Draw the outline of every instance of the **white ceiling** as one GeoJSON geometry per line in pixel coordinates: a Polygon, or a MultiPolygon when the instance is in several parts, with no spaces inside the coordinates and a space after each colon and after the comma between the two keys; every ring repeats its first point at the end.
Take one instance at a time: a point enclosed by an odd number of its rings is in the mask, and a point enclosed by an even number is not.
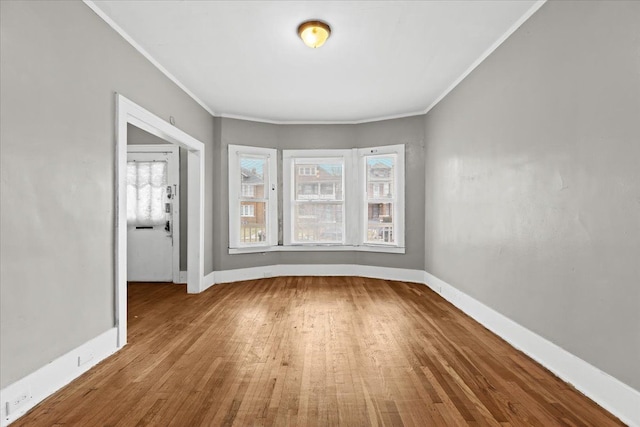
{"type": "Polygon", "coordinates": [[[538,8],[544,2],[533,0],[461,1],[97,1],[85,2],[214,115],[280,123],[354,123],[424,113],[436,103],[538,8]],[[323,47],[316,49],[307,48],[296,35],[297,26],[306,19],[320,19],[330,24],[333,34],[323,47]]]}

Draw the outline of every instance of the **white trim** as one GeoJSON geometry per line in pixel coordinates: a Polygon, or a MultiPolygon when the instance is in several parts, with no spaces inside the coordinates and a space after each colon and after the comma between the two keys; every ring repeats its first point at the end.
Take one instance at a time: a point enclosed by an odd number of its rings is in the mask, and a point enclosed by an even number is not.
{"type": "Polygon", "coordinates": [[[352,148],[346,167],[349,172],[348,178],[348,183],[343,190],[344,192],[346,201],[344,219],[347,225],[345,234],[346,242],[356,247],[371,248],[377,248],[377,246],[371,246],[363,244],[365,235],[363,232],[364,224],[362,221],[362,216],[363,202],[366,198],[366,194],[363,193],[362,177],[365,172],[361,172],[362,164],[360,163],[359,148],[352,148]]]}
{"type": "Polygon", "coordinates": [[[377,116],[373,118],[354,120],[314,120],[275,120],[245,115],[220,113],[214,116],[217,117],[263,123],[279,125],[298,125],[311,124],[315,125],[320,124],[361,124],[381,121],[397,119],[417,116],[425,114],[425,110],[419,110],[419,111],[380,116],[377,116]]]}
{"type": "Polygon", "coordinates": [[[294,276],[355,276],[420,283],[424,283],[424,271],[418,270],[372,266],[366,265],[344,264],[278,264],[274,265],[219,271],[215,271],[215,283],[225,283],[269,277],[294,276]]]}
{"type": "Polygon", "coordinates": [[[166,143],[168,144],[132,144],[127,146],[128,153],[168,153],[178,155],[178,147],[172,144],[166,143]]]}
{"type": "Polygon", "coordinates": [[[316,251],[318,252],[345,251],[368,252],[405,254],[405,247],[401,247],[381,245],[364,245],[360,246],[350,245],[338,245],[324,244],[304,245],[300,245],[284,245],[240,248],[229,248],[228,253],[231,255],[238,254],[255,253],[278,252],[312,252],[316,251]]]}
{"type": "Polygon", "coordinates": [[[216,272],[214,271],[205,276],[203,280],[203,291],[216,284],[216,272]]]}
{"type": "Polygon", "coordinates": [[[210,109],[208,105],[201,100],[165,68],[150,54],[140,45],[114,21],[91,0],[83,0],[84,3],[122,37],[135,49],[170,80],[174,83],[211,115],[215,117],[215,113],[210,109]]]}
{"type": "Polygon", "coordinates": [[[188,186],[187,191],[188,216],[187,223],[187,293],[199,293],[203,291],[204,261],[204,220],[205,160],[204,145],[194,139],[193,141],[200,143],[199,148],[196,151],[188,150],[187,168],[188,166],[187,177],[188,186]]]}
{"type": "Polygon", "coordinates": [[[622,382],[508,318],[477,300],[429,273],[424,272],[424,283],[448,301],[491,331],[542,365],[564,381],[572,385],[586,396],[630,426],[640,426],[640,391],[635,390],[622,382]]]}
{"type": "Polygon", "coordinates": [[[188,189],[187,202],[188,206],[187,229],[187,269],[188,273],[187,284],[187,293],[197,293],[202,291],[204,268],[203,254],[204,250],[204,149],[204,144],[172,125],[121,95],[116,93],[116,116],[115,125],[116,129],[115,184],[115,279],[116,301],[115,318],[118,331],[118,347],[126,345],[127,337],[127,219],[126,209],[127,125],[132,124],[158,137],[188,150],[188,189]]]}
{"type": "Polygon", "coordinates": [[[172,144],[147,144],[143,145],[128,145],[127,150],[128,154],[137,153],[169,153],[169,173],[172,178],[171,181],[175,182],[174,192],[171,200],[172,212],[171,229],[172,237],[172,279],[174,283],[180,283],[180,187],[179,147],[172,144]]]}
{"type": "Polygon", "coordinates": [[[32,373],[0,390],[0,425],[4,427],[13,422],[46,398],[84,373],[101,361],[119,350],[118,341],[118,333],[116,328],[112,328],[56,359],[32,373]],[[15,412],[7,414],[7,402],[21,400],[21,404],[17,406],[15,412]]]}
{"type": "MultiPolygon", "coordinates": [[[[179,284],[187,284],[187,271],[182,271],[182,269],[179,273],[179,277],[177,282],[176,280],[174,283],[179,284]]],[[[204,283],[206,283],[205,281],[204,283]]]]}

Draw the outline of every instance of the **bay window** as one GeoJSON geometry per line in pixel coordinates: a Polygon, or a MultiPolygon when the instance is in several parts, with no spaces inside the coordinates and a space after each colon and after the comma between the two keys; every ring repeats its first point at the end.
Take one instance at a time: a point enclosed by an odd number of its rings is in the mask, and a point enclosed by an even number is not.
{"type": "Polygon", "coordinates": [[[311,250],[344,250],[404,253],[405,236],[404,221],[404,145],[397,145],[356,149],[320,150],[282,150],[282,212],[278,217],[277,196],[277,150],[229,145],[229,219],[230,253],[236,253],[281,250],[286,251],[311,250]],[[281,218],[282,243],[278,245],[278,223],[281,218]]]}

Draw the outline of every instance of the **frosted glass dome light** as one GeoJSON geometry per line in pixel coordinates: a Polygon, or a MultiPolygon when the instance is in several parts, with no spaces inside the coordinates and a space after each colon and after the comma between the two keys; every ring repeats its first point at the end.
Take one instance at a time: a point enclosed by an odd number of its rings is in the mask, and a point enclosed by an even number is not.
{"type": "Polygon", "coordinates": [[[298,33],[303,42],[310,48],[317,48],[323,45],[329,37],[331,33],[331,29],[326,23],[315,20],[307,21],[299,25],[298,29],[298,33]]]}

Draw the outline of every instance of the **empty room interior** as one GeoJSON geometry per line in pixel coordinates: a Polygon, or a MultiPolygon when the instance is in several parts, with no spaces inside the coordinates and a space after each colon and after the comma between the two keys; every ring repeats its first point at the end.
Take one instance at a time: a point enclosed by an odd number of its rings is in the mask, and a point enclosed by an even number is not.
{"type": "Polygon", "coordinates": [[[404,426],[503,425],[640,426],[640,1],[481,0],[447,1],[1,1],[0,6],[0,201],[0,425],[156,426],[404,426]]]}

